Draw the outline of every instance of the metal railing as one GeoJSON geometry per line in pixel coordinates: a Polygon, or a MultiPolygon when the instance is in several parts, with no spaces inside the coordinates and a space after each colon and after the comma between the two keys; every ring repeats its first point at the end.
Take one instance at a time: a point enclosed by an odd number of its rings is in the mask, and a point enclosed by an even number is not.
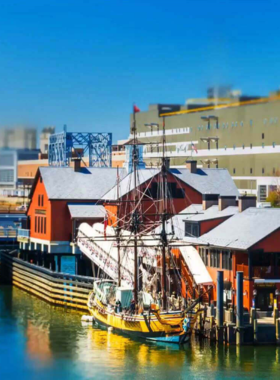
{"type": "Polygon", "coordinates": [[[17,234],[18,237],[22,237],[29,238],[30,236],[30,230],[28,229],[18,229],[17,234]]]}
{"type": "Polygon", "coordinates": [[[9,228],[0,228],[0,238],[16,238],[17,236],[17,229],[9,228]]]}

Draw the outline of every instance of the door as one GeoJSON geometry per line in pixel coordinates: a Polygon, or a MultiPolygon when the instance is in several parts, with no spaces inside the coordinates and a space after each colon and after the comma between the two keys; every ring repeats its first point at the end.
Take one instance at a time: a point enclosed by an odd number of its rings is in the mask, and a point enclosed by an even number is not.
{"type": "Polygon", "coordinates": [[[273,310],[274,295],[275,289],[273,288],[258,288],[257,291],[256,304],[256,308],[258,308],[262,311],[266,311],[273,310]]]}

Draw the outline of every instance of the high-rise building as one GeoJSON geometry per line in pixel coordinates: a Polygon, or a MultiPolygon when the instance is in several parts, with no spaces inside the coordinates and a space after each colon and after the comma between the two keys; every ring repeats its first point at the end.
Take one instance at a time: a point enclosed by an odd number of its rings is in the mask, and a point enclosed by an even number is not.
{"type": "Polygon", "coordinates": [[[2,128],[0,131],[0,148],[23,149],[27,149],[31,150],[36,149],[37,145],[37,130],[34,128],[16,128],[12,129],[2,128]]]}

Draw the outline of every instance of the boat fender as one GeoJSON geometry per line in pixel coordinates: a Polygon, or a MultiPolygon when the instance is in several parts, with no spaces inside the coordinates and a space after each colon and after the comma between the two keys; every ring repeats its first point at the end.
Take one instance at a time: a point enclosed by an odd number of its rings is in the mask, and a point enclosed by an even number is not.
{"type": "Polygon", "coordinates": [[[83,322],[93,322],[94,319],[93,316],[87,315],[83,315],[81,319],[83,322]]]}

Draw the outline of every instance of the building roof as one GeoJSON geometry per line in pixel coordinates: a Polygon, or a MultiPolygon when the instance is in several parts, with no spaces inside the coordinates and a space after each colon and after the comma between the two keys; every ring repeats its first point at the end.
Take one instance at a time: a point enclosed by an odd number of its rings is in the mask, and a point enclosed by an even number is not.
{"type": "Polygon", "coordinates": [[[103,218],[106,214],[106,210],[103,205],[89,204],[68,203],[68,208],[72,219],[73,218],[103,218]]]}
{"type": "MultiPolygon", "coordinates": [[[[90,200],[96,200],[101,199],[104,194],[116,184],[117,178],[117,168],[81,168],[80,172],[75,172],[73,168],[59,167],[41,167],[39,168],[44,184],[49,199],[90,200]]],[[[126,169],[119,169],[119,174],[121,178],[127,174],[126,169]]]]}
{"type": "MultiPolygon", "coordinates": [[[[189,169],[185,168],[181,169],[170,169],[169,171],[175,176],[202,194],[215,194],[231,196],[238,196],[239,193],[237,188],[227,169],[200,169],[198,168],[196,173],[191,173],[189,169]]],[[[147,181],[159,173],[161,169],[151,169],[147,168],[137,170],[137,186],[138,186],[147,181]]],[[[134,189],[134,177],[133,173],[130,173],[119,183],[119,191],[120,197],[123,196],[134,189]]],[[[102,197],[105,200],[117,200],[117,185],[102,197]]]]}
{"type": "Polygon", "coordinates": [[[215,194],[231,196],[238,196],[239,194],[238,190],[234,182],[227,169],[205,169],[197,168],[196,173],[191,173],[189,169],[185,168],[179,169],[170,169],[170,172],[174,174],[178,178],[202,194],[215,194]]]}
{"type": "MultiPolygon", "coordinates": [[[[119,185],[119,189],[117,185],[116,185],[108,192],[101,198],[104,200],[118,200],[117,195],[119,190],[119,197],[120,196],[121,197],[125,195],[135,188],[134,181],[134,172],[131,172],[120,181],[119,185]]],[[[160,169],[138,169],[137,172],[136,187],[142,184],[151,179],[160,172],[160,169]]]]}
{"type": "Polygon", "coordinates": [[[182,213],[190,213],[190,215],[185,215],[185,220],[188,221],[193,221],[198,222],[216,219],[228,217],[238,213],[238,207],[236,206],[229,206],[224,209],[220,212],[218,205],[214,205],[210,207],[205,210],[202,209],[202,205],[195,205],[196,207],[196,213],[193,208],[191,204],[189,207],[185,209],[182,213]]]}
{"type": "Polygon", "coordinates": [[[236,214],[207,233],[198,238],[185,237],[184,240],[195,245],[208,245],[220,247],[224,247],[234,249],[246,250],[253,246],[276,230],[280,228],[280,209],[268,208],[256,208],[252,207],[240,213],[240,212],[236,214]]]}

